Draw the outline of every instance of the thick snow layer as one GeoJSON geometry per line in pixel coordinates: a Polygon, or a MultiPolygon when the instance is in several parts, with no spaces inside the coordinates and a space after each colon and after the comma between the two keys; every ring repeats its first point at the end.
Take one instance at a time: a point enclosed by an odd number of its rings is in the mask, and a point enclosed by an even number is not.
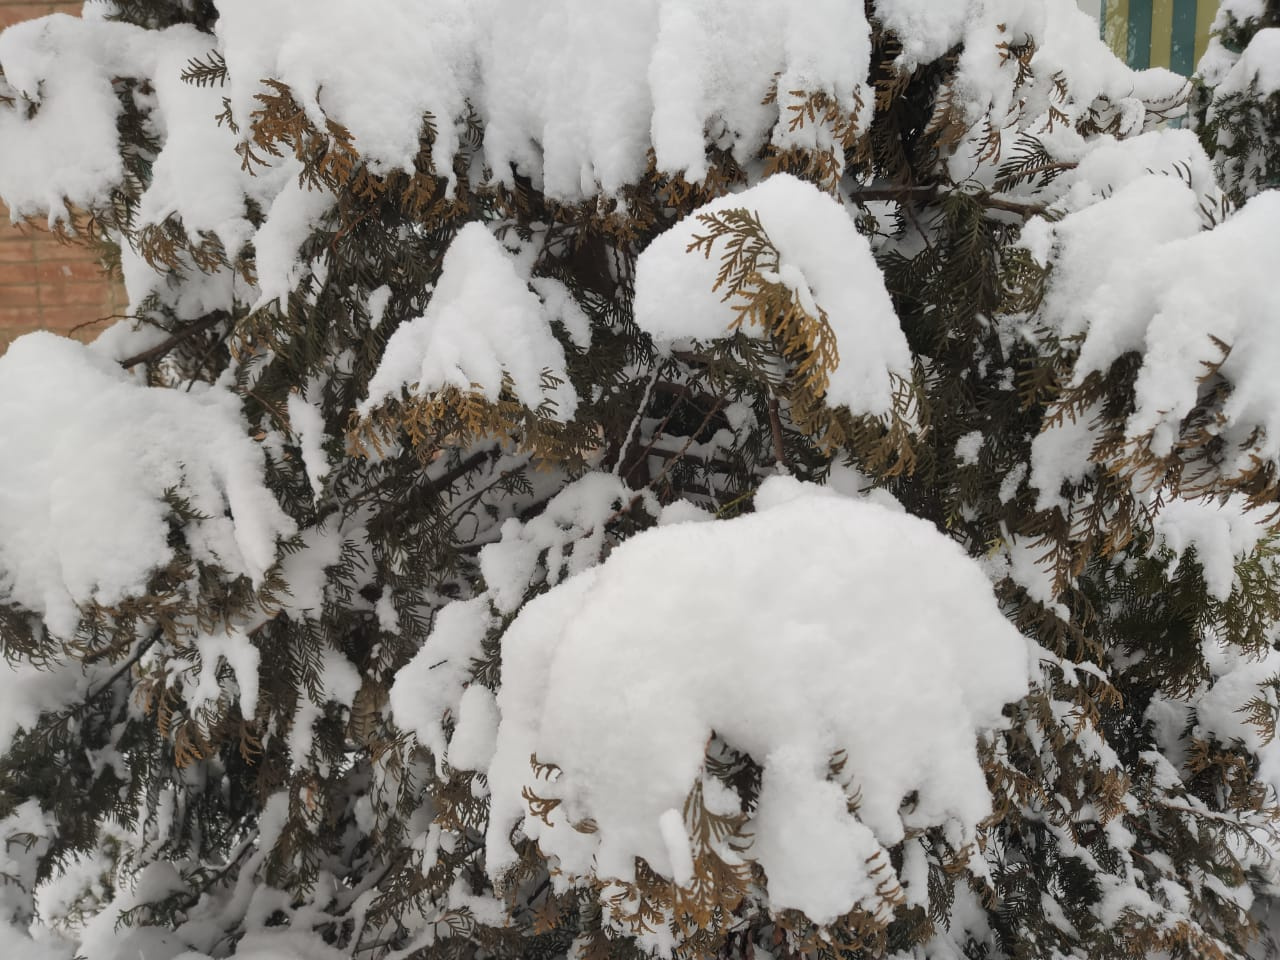
{"type": "MultiPolygon", "coordinates": [[[[282,80],[317,127],[332,119],[348,129],[375,170],[415,167],[424,120],[431,122],[431,166],[450,180],[469,114],[485,123],[483,161],[496,176],[509,182],[514,169],[531,177],[550,197],[571,200],[620,189],[643,174],[650,149],[658,171],[702,178],[708,145],[727,148],[745,162],[767,142],[783,147],[817,145],[825,135],[818,124],[790,124],[808,94],[823,94],[866,123],[871,111],[867,76],[871,50],[865,4],[859,0],[778,3],[771,0],[562,0],[531,6],[519,0],[366,0],[356,17],[342,0],[222,0],[213,40],[225,58],[230,75],[226,89],[180,89],[173,69],[185,58],[202,55],[201,40],[185,27],[169,41],[116,24],[72,22],[18,28],[0,57],[14,86],[33,94],[44,80],[42,118],[28,121],[6,110],[1,129],[26,139],[0,189],[22,213],[55,208],[63,192],[82,205],[102,198],[121,173],[115,149],[113,75],[154,77],[165,127],[185,142],[161,162],[153,209],[184,193],[200,229],[212,229],[232,251],[246,240],[239,187],[227,130],[193,125],[225,93],[240,129],[248,132],[264,78],[282,80]],[[185,157],[206,171],[213,188],[201,198],[168,175],[185,157]],[[52,160],[64,175],[50,180],[45,165],[52,160]],[[764,103],[775,84],[777,100],[764,103]]],[[[915,0],[878,0],[870,15],[902,40],[906,68],[962,46],[955,91],[971,116],[1023,114],[1026,123],[1037,122],[1051,103],[1073,120],[1096,102],[1137,105],[1141,98],[1175,98],[1184,81],[1165,70],[1135,74],[1114,58],[1072,0],[960,0],[946,5],[915,0]],[[1014,103],[1006,44],[1037,39],[1036,70],[1014,103]],[[1054,83],[1060,72],[1071,80],[1069,101],[1061,102],[1054,83]]]]}
{"type": "Polygon", "coordinates": [[[247,130],[262,78],[276,78],[288,83],[301,106],[322,130],[327,116],[348,128],[361,152],[379,167],[412,169],[418,149],[423,116],[428,112],[435,118],[437,133],[433,156],[437,170],[448,172],[459,141],[455,122],[465,114],[464,96],[472,90],[476,40],[474,32],[488,3],[469,0],[435,0],[417,5],[396,0],[362,0],[358,10],[345,0],[219,0],[216,33],[229,70],[228,92],[236,119],[247,130]]]}
{"type": "Polygon", "coordinates": [[[1235,64],[1214,90],[1215,100],[1233,94],[1247,93],[1256,86],[1256,93],[1262,97],[1280,90],[1280,28],[1271,27],[1257,31],[1235,64]]]}
{"type": "Polygon", "coordinates": [[[247,216],[245,193],[263,201],[279,183],[278,177],[267,176],[257,181],[241,168],[241,159],[235,152],[236,136],[213,119],[222,109],[222,91],[215,84],[202,87],[180,80],[190,60],[207,56],[211,38],[188,26],[146,35],[154,50],[154,64],[146,72],[155,91],[151,125],[163,144],[151,167],[151,180],[139,202],[136,220],[137,227],[161,223],[171,215],[178,215],[190,236],[208,231],[219,239],[230,258],[235,259],[255,230],[247,216]]]}
{"type": "Polygon", "coordinates": [[[905,69],[913,69],[915,65],[936,59],[964,40],[967,28],[976,22],[983,12],[984,0],[956,0],[943,4],[930,0],[879,0],[875,5],[875,17],[885,29],[894,34],[902,44],[902,63],[905,69]]]}
{"type": "Polygon", "coordinates": [[[635,495],[620,478],[612,474],[588,473],[567,486],[548,502],[543,511],[526,523],[510,518],[502,525],[500,542],[485,545],[480,554],[480,568],[495,607],[502,613],[513,613],[518,609],[542,557],[546,566],[548,584],[554,585],[560,581],[562,565],[569,576],[597,563],[604,542],[606,521],[635,495]]]}
{"type": "Polygon", "coordinates": [[[19,23],[0,33],[0,67],[4,73],[0,94],[5,86],[40,105],[34,116],[28,118],[25,103],[0,110],[0,193],[14,217],[61,212],[63,199],[85,207],[102,199],[123,174],[116,123],[120,108],[110,82],[111,74],[130,72],[134,61],[147,57],[150,40],[143,29],[117,23],[86,23],[64,14],[19,23]]]}
{"type": "MultiPolygon", "coordinates": [[[[283,79],[313,121],[344,124],[375,170],[414,167],[424,116],[430,116],[432,166],[450,178],[467,123],[478,117],[485,127],[482,167],[508,182],[518,169],[553,198],[570,199],[615,192],[644,173],[650,150],[658,170],[701,178],[709,145],[729,149],[745,164],[765,145],[830,148],[821,124],[790,125],[807,94],[822,93],[866,121],[871,111],[867,74],[871,47],[863,3],[853,0],[776,3],[765,0],[611,0],[560,0],[531,7],[519,0],[441,0],[415,5],[396,0],[368,0],[356,17],[342,0],[224,0],[213,38],[184,26],[153,32],[91,18],[51,17],[12,27],[0,41],[4,86],[33,99],[40,107],[28,118],[25,102],[0,111],[0,159],[0,193],[15,215],[60,215],[64,197],[84,209],[104,204],[125,176],[118,154],[116,78],[145,81],[133,96],[161,144],[135,218],[139,227],[178,217],[191,235],[213,234],[232,258],[253,244],[260,289],[251,291],[229,270],[161,292],[180,318],[231,307],[234,298],[260,305],[283,301],[307,272],[297,253],[309,230],[332,206],[328,193],[299,187],[292,157],[244,171],[234,146],[249,133],[263,78],[283,79]],[[228,62],[228,85],[199,87],[179,79],[185,64],[216,46],[228,62]],[[226,95],[240,131],[212,122],[226,95]],[[252,207],[266,212],[267,221],[256,231],[248,218],[252,207]]],[[[1013,112],[1011,67],[1001,46],[1033,33],[1038,41],[1035,78],[1017,94],[1024,128],[1053,104],[1074,118],[1101,96],[1114,105],[1165,94],[1182,82],[1157,70],[1135,75],[1112,57],[1070,0],[967,0],[939,7],[916,0],[879,0],[872,15],[904,38],[906,63],[964,45],[956,97],[1000,117],[1013,112]],[[1073,79],[1072,103],[1056,103],[1053,81],[1060,70],[1073,79]]],[[[132,304],[137,307],[161,282],[133,251],[122,254],[132,304]]],[[[576,343],[584,342],[576,315],[560,316],[576,343]]],[[[553,316],[564,301],[543,296],[553,316]]],[[[971,150],[957,147],[957,162],[967,163],[971,150]]]]}
{"type": "Polygon", "coordinates": [[[1209,595],[1220,601],[1226,601],[1235,586],[1235,563],[1254,552],[1268,531],[1267,510],[1249,509],[1241,495],[1234,495],[1224,503],[1176,499],[1164,505],[1154,520],[1154,530],[1159,541],[1179,558],[1190,548],[1194,548],[1197,562],[1202,566],[1205,585],[1209,595]]]}
{"type": "Polygon", "coordinates": [[[456,726],[448,746],[447,760],[453,768],[461,770],[481,770],[486,769],[493,755],[500,718],[493,693],[483,686],[473,683],[465,690],[460,699],[456,726]]]}
{"type": "Polygon", "coordinates": [[[567,378],[563,348],[551,330],[549,312],[521,274],[514,259],[482,223],[472,221],[461,229],[445,254],[441,275],[423,316],[399,327],[389,340],[379,366],[370,382],[369,396],[358,409],[364,415],[386,399],[399,397],[402,387],[411,386],[416,394],[427,394],[451,385],[465,392],[476,388],[491,401],[498,401],[505,377],[509,377],[515,396],[532,409],[551,403],[555,417],[569,420],[577,408],[577,397],[567,378]],[[559,383],[544,382],[544,372],[553,376],[559,383]]]}
{"type": "Polygon", "coordinates": [[[509,177],[512,163],[539,182],[550,196],[570,199],[618,190],[641,175],[651,146],[660,170],[703,175],[708,132],[745,158],[769,138],[785,146],[811,134],[789,128],[792,91],[826,92],[852,112],[859,97],[865,102],[870,46],[861,0],[815,0],[802,4],[746,0],[710,0],[693,8],[683,0],[563,0],[531,6],[519,0],[439,0],[418,6],[393,0],[369,0],[356,17],[342,0],[224,0],[216,30],[230,70],[230,99],[236,117],[246,129],[261,77],[284,80],[315,123],[331,118],[350,130],[360,151],[379,168],[413,168],[423,114],[434,119],[433,167],[450,177],[468,106],[486,123],[485,161],[501,177],[509,177]],[[761,105],[776,75],[780,103],[761,105]],[[826,42],[832,34],[844,38],[839,46],[826,42]]]}
{"type": "Polygon", "coordinates": [[[296,286],[303,269],[299,256],[299,248],[314,229],[317,223],[332,207],[336,199],[329,191],[304,185],[297,180],[296,174],[301,168],[295,160],[284,166],[292,174],[272,200],[265,221],[254,237],[255,256],[260,294],[258,306],[275,301],[284,310],[288,295],[296,286]]]}
{"type": "MultiPolygon", "coordinates": [[[[497,744],[486,772],[493,797],[487,842],[487,869],[497,879],[514,860],[509,834],[518,823],[570,875],[631,878],[637,856],[669,876],[686,871],[670,821],[698,779],[712,730],[764,765],[764,783],[751,825],[752,855],[767,871],[774,908],[795,907],[821,922],[875,898],[866,859],[913,828],[946,823],[968,837],[989,810],[990,797],[974,749],[978,735],[1001,724],[1001,707],[1026,693],[1032,667],[1028,644],[999,612],[985,576],[960,548],[924,521],[784,478],[771,478],[756,496],[760,512],[736,520],[661,526],[623,543],[602,565],[575,575],[524,607],[503,637],[497,744]],[[561,801],[546,824],[528,813],[524,791],[561,801]],[[560,768],[558,776],[542,778],[531,769],[530,755],[560,768]],[[828,763],[843,750],[849,762],[838,776],[829,776],[828,763]],[[587,817],[599,827],[587,835],[570,826],[587,817]],[[858,793],[857,816],[848,813],[847,797],[858,793]],[[918,802],[906,813],[900,805],[909,793],[918,802]]],[[[417,686],[402,676],[394,692],[408,706],[417,686]]]]}
{"type": "Polygon", "coordinates": [[[1263,192],[1215,229],[1203,231],[1197,194],[1175,177],[1154,175],[1136,179],[1106,200],[1067,216],[1053,228],[1058,252],[1045,301],[1044,316],[1066,336],[1085,334],[1074,376],[1077,383],[1092,371],[1103,370],[1129,350],[1144,355],[1135,388],[1135,408],[1126,427],[1131,437],[1153,434],[1153,451],[1159,455],[1170,451],[1182,420],[1196,403],[1201,380],[1208,366],[1221,361],[1221,372],[1234,388],[1223,406],[1227,458],[1222,467],[1225,476],[1249,469],[1251,456],[1280,459],[1280,385],[1273,372],[1280,367],[1280,338],[1276,338],[1274,318],[1280,313],[1280,289],[1272,281],[1276,262],[1280,262],[1280,194],[1263,192]],[[1213,337],[1230,349],[1225,360],[1213,337]]]}
{"type": "MultiPolygon", "coordinates": [[[[910,377],[909,349],[868,242],[839,203],[814,186],[789,175],[776,175],[741,193],[724,196],[705,205],[653,241],[640,255],[636,269],[635,322],[663,346],[691,339],[710,340],[728,335],[736,314],[725,290],[713,290],[725,244],[719,243],[708,257],[689,248],[695,237],[706,235],[708,228],[698,217],[742,208],[754,212],[778,255],[777,265],[761,263],[759,269],[772,269],[795,293],[811,315],[824,308],[839,350],[839,364],[830,372],[828,403],[848,406],[854,413],[885,414],[892,409],[892,374],[910,377]]],[[[745,329],[749,335],[764,336],[766,330],[745,329]]]]}
{"type": "Polygon", "coordinates": [[[1244,658],[1239,652],[1218,644],[1205,643],[1204,651],[1210,663],[1214,677],[1213,685],[1195,698],[1196,736],[1211,735],[1226,745],[1239,741],[1260,759],[1259,777],[1280,793],[1280,740],[1266,738],[1259,726],[1250,720],[1247,712],[1241,709],[1251,700],[1264,699],[1276,707],[1276,691],[1266,685],[1280,673],[1280,653],[1270,649],[1256,659],[1244,658]]]}
{"type": "Polygon", "coordinates": [[[1076,168],[1065,173],[1056,184],[1061,193],[1054,205],[1069,212],[1081,209],[1111,195],[1129,184],[1157,173],[1183,180],[1200,201],[1214,206],[1219,194],[1212,164],[1195,134],[1187,129],[1163,128],[1125,139],[1103,136],[1094,141],[1080,143],[1081,156],[1076,168]]]}
{"type": "Polygon", "coordinates": [[[390,708],[398,726],[413,733],[420,744],[432,752],[439,766],[443,764],[447,752],[443,721],[447,715],[457,711],[471,673],[472,661],[481,655],[481,646],[493,623],[487,597],[450,603],[438,613],[431,633],[419,654],[398,672],[389,697],[390,708]]]}
{"type": "Polygon", "coordinates": [[[0,511],[0,597],[43,616],[54,635],[71,637],[79,620],[78,605],[91,601],[109,605],[144,591],[149,575],[172,556],[164,494],[173,490],[205,518],[188,522],[185,535],[196,559],[220,563],[229,573],[260,580],[276,558],[276,538],[291,534],[294,526],[262,483],[262,454],[245,433],[235,396],[217,387],[191,393],[140,386],[117,366],[78,343],[42,332],[17,339],[0,360],[0,511]]]}
{"type": "MultiPolygon", "coordinates": [[[[1120,116],[1122,134],[1138,133],[1147,123],[1146,102],[1171,112],[1187,90],[1187,80],[1163,68],[1133,71],[1118,59],[1100,37],[1096,20],[1078,8],[1076,0],[974,0],[964,24],[958,68],[948,94],[971,128],[949,158],[950,173],[957,182],[973,177],[989,182],[995,166],[978,162],[986,147],[989,128],[981,122],[985,117],[1004,132],[1004,140],[1022,130],[1039,137],[1095,114],[1105,123],[1110,116],[1120,116]],[[1030,42],[1035,44],[1028,74],[1017,83],[1020,67],[1008,50],[1030,42]]],[[[956,38],[960,3],[930,4],[915,0],[892,0],[892,5],[936,15],[935,25],[924,36],[956,38]]]]}

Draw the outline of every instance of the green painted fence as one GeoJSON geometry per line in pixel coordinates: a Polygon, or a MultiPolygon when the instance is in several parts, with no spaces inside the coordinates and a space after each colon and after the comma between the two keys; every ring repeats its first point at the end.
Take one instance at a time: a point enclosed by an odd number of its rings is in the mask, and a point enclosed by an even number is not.
{"type": "Polygon", "coordinates": [[[1186,76],[1191,75],[1208,42],[1210,27],[1218,8],[1218,0],[1102,0],[1101,19],[1102,34],[1116,54],[1124,59],[1134,68],[1165,67],[1186,76]]]}

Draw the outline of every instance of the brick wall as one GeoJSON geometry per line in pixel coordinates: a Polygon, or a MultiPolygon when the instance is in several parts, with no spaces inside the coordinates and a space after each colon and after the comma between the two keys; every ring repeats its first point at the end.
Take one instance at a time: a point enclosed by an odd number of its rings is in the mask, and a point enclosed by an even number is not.
{"type": "MultiPolygon", "coordinates": [[[[66,333],[85,323],[74,335],[85,339],[93,337],[100,325],[93,325],[94,320],[121,313],[127,304],[122,290],[106,278],[93,253],[84,247],[62,243],[44,229],[9,225],[9,211],[0,203],[0,354],[15,337],[40,328],[66,333]]],[[[79,13],[82,3],[38,3],[27,0],[0,0],[0,29],[20,21],[54,12],[79,13]]]]}

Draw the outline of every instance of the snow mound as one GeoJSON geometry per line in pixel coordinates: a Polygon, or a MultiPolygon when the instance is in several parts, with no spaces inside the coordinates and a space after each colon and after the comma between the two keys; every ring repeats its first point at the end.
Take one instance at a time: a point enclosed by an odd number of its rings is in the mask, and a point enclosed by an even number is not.
{"type": "Polygon", "coordinates": [[[478,388],[490,402],[497,402],[505,377],[509,377],[516,396],[533,410],[550,403],[557,418],[570,419],[577,408],[577,397],[566,376],[564,351],[551,330],[551,314],[518,271],[515,261],[482,223],[472,221],[461,229],[445,254],[441,275],[424,315],[397,328],[369,385],[369,396],[357,409],[364,416],[385,400],[399,396],[403,386],[410,385],[415,393],[426,394],[451,386],[466,392],[478,388]],[[558,383],[543,379],[548,372],[558,383]]]}
{"type": "MultiPolygon", "coordinates": [[[[755,214],[778,255],[776,278],[794,291],[811,315],[824,308],[839,352],[839,364],[830,372],[827,400],[833,406],[844,405],[857,414],[884,415],[893,408],[892,376],[910,377],[910,351],[870,247],[841,204],[817,188],[790,175],[780,173],[741,193],[721,197],[699,208],[652,242],[640,255],[636,268],[635,320],[662,346],[692,339],[709,340],[728,335],[737,314],[722,290],[713,290],[725,244],[720,242],[708,256],[689,249],[695,238],[709,232],[701,217],[743,208],[755,214]]],[[[763,329],[743,327],[748,335],[765,336],[763,329]]]]}
{"type": "Polygon", "coordinates": [[[149,575],[172,557],[165,492],[173,491],[203,517],[186,524],[185,535],[194,557],[259,582],[276,558],[276,538],[292,535],[294,526],[262,482],[262,453],[246,435],[235,395],[217,387],[190,393],[141,386],[117,366],[78,343],[46,333],[33,333],[16,340],[0,360],[0,521],[0,601],[14,603],[42,616],[53,634],[70,638],[79,622],[78,605],[90,602],[110,605],[144,591],[149,575]]]}
{"type": "Polygon", "coordinates": [[[531,5],[518,0],[440,0],[421,6],[393,0],[366,0],[356,17],[344,0],[222,0],[216,31],[230,71],[229,95],[235,117],[247,130],[261,78],[275,77],[289,85],[308,116],[322,128],[327,117],[350,129],[357,147],[376,169],[413,169],[424,113],[433,119],[432,165],[450,178],[469,109],[485,123],[484,164],[509,181],[513,164],[555,199],[574,199],[617,190],[642,176],[651,146],[660,171],[704,175],[708,136],[746,161],[767,139],[789,147],[813,133],[788,127],[797,90],[827,93],[850,112],[869,100],[866,82],[871,47],[862,0],[814,0],[800,5],[758,0],[708,0],[693,7],[682,0],[633,0],[624,4],[569,0],[531,5]],[[778,77],[779,102],[763,105],[773,77],[778,77]]]}
{"type": "Polygon", "coordinates": [[[1234,389],[1223,405],[1222,434],[1228,454],[1220,469],[1227,478],[1251,469],[1254,457],[1280,462],[1280,388],[1273,372],[1280,366],[1280,338],[1276,338],[1274,318],[1280,313],[1280,288],[1270,281],[1280,257],[1280,193],[1262,193],[1213,230],[1203,231],[1198,194],[1175,177],[1145,176],[1119,189],[1111,198],[1069,215],[1052,228],[1059,253],[1045,299],[1045,317],[1066,336],[1085,334],[1073,378],[1078,385],[1091,372],[1105,370],[1125,352],[1136,351],[1144,356],[1135,387],[1135,408],[1125,429],[1132,439],[1151,434],[1154,454],[1167,455],[1178,435],[1181,422],[1197,403],[1203,377],[1215,364],[1234,389]]]}
{"type": "MultiPolygon", "coordinates": [[[[524,607],[503,637],[498,730],[492,737],[488,710],[467,738],[467,762],[486,772],[492,795],[486,865],[496,881],[515,860],[510,834],[517,825],[570,876],[632,879],[637,856],[667,876],[688,876],[687,845],[679,842],[679,812],[699,778],[712,731],[763,765],[763,784],[747,830],[755,837],[747,854],[764,866],[774,908],[797,908],[823,923],[876,898],[867,860],[914,828],[945,824],[969,838],[990,810],[990,796],[974,749],[977,737],[1002,724],[1002,706],[1025,695],[1032,672],[1031,648],[1000,612],[982,570],[932,525],[871,503],[845,498],[784,478],[771,478],[761,490],[764,511],[734,520],[658,527],[624,542],[602,565],[571,577],[524,607]],[[560,801],[545,822],[530,813],[525,793],[560,801]],[[560,768],[549,780],[532,769],[531,756],[560,768]],[[476,745],[493,741],[492,759],[483,764],[476,745]],[[598,829],[584,834],[572,826],[589,818],[598,829]],[[838,754],[848,758],[840,773],[828,767],[838,754]]],[[[411,691],[397,684],[397,718],[411,691]]]]}
{"type": "Polygon", "coordinates": [[[54,15],[17,24],[0,33],[0,95],[6,87],[40,106],[30,118],[21,102],[13,108],[0,108],[0,191],[14,218],[63,209],[63,199],[83,207],[102,200],[123,175],[116,122],[121,107],[110,84],[113,73],[131,74],[137,61],[150,59],[151,38],[141,28],[115,23],[87,23],[66,15],[54,15]]]}

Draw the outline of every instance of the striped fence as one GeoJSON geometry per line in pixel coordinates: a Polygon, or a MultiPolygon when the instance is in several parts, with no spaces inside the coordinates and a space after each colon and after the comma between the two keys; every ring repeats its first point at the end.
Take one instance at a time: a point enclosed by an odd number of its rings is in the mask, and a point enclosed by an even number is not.
{"type": "Polygon", "coordinates": [[[1218,0],[1102,0],[1100,14],[1102,34],[1114,52],[1133,68],[1164,67],[1186,76],[1192,74],[1208,43],[1210,27],[1218,9],[1218,0]]]}

